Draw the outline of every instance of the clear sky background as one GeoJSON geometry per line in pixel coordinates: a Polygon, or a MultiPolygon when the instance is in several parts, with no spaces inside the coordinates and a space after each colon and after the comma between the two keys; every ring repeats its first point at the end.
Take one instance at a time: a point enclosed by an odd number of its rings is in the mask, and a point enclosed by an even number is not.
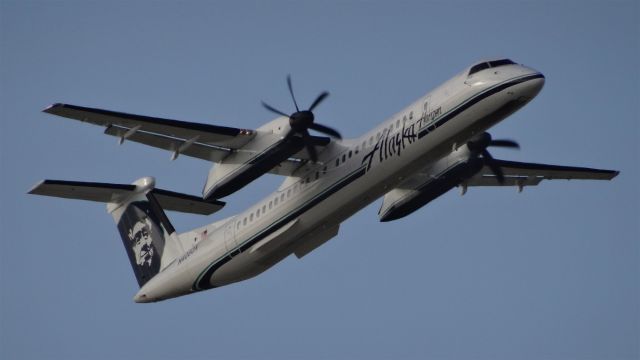
{"type": "MultiPolygon", "coordinates": [[[[640,179],[639,120],[640,10],[638,1],[485,1],[479,2],[381,1],[240,1],[236,2],[0,1],[0,228],[0,359],[205,359],[353,359],[425,358],[434,359],[636,359],[640,357],[640,179]],[[136,283],[114,223],[101,204],[25,195],[32,186],[43,178],[129,183],[142,176],[156,176],[159,187],[199,195],[210,164],[183,157],[171,163],[169,153],[104,136],[102,129],[39,112],[50,103],[59,102],[207,123],[255,128],[273,117],[259,105],[262,99],[281,109],[292,109],[284,78],[292,73],[299,103],[308,105],[322,89],[332,94],[317,110],[318,121],[339,129],[347,137],[357,136],[477,60],[506,56],[542,71],[548,77],[544,90],[531,104],[491,130],[494,137],[519,140],[522,151],[494,149],[495,158],[616,169],[622,172],[613,182],[547,181],[518,195],[513,188],[472,188],[463,198],[454,190],[403,220],[382,224],[376,219],[379,200],[344,223],[338,236],[302,260],[288,258],[256,279],[156,304],[135,304],[136,283]]],[[[274,189],[282,178],[268,176],[226,199],[229,206],[210,217],[168,214],[177,230],[185,230],[232,215],[274,189]]]]}

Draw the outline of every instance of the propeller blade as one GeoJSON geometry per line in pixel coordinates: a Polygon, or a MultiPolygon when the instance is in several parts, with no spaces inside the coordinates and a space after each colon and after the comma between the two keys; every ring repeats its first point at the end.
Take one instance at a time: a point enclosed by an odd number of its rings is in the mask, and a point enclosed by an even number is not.
{"type": "Polygon", "coordinates": [[[335,130],[329,127],[320,124],[314,123],[312,123],[309,127],[309,128],[328,135],[335,138],[340,139],[342,139],[341,135],[335,130]]]}
{"type": "Polygon", "coordinates": [[[295,106],[297,112],[299,112],[299,108],[295,98],[294,93],[292,87],[291,75],[287,75],[287,80],[288,88],[295,106]]]}
{"type": "Polygon", "coordinates": [[[501,147],[510,148],[514,148],[519,149],[520,147],[518,143],[512,140],[504,139],[500,140],[491,140],[489,144],[489,146],[501,147]]]}
{"type": "Polygon", "coordinates": [[[262,101],[262,105],[268,110],[274,113],[281,115],[281,116],[290,117],[290,115],[283,112],[274,108],[262,101]]]}
{"type": "Polygon", "coordinates": [[[485,149],[482,152],[483,158],[488,162],[492,162],[494,159],[490,153],[485,149]]]}
{"type": "Polygon", "coordinates": [[[313,109],[323,101],[329,94],[329,93],[325,91],[326,92],[322,92],[315,100],[309,108],[308,111],[313,111],[313,109]]]}
{"type": "Polygon", "coordinates": [[[504,184],[504,174],[502,170],[496,163],[494,159],[489,152],[485,149],[482,153],[484,160],[485,158],[485,163],[491,170],[495,175],[497,180],[500,184],[504,184]]]}
{"type": "Polygon", "coordinates": [[[306,129],[302,134],[302,137],[305,143],[306,148],[309,155],[309,156],[313,162],[317,162],[317,152],[314,145],[313,144],[309,133],[306,129]]]}

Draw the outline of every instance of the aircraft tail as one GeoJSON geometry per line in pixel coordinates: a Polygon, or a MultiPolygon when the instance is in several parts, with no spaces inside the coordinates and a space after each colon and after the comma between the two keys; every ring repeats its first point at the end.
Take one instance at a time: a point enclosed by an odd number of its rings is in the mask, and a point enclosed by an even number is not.
{"type": "Polygon", "coordinates": [[[44,180],[33,188],[29,193],[34,194],[107,203],[107,210],[114,218],[140,288],[184,251],[174,228],[170,222],[163,209],[200,214],[210,214],[222,208],[224,203],[217,201],[206,201],[194,196],[154,188],[155,180],[149,176],[138,180],[131,185],[51,180],[44,180]]]}

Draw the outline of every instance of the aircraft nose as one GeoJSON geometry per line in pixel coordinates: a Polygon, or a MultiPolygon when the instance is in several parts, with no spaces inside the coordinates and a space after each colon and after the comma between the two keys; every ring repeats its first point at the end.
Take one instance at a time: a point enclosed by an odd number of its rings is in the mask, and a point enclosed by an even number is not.
{"type": "Polygon", "coordinates": [[[541,72],[536,72],[530,75],[530,79],[525,82],[525,86],[523,90],[524,94],[523,95],[529,98],[533,98],[540,92],[543,87],[545,83],[545,77],[541,72]]]}

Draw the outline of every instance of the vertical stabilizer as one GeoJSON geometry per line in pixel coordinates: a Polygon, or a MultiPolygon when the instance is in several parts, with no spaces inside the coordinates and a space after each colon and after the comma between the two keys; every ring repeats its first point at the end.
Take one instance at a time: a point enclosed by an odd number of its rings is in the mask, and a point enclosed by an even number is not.
{"type": "Polygon", "coordinates": [[[114,218],[135,275],[138,282],[141,287],[178,255],[180,243],[172,240],[172,236],[176,236],[175,231],[152,191],[156,183],[153,178],[146,177],[135,182],[136,189],[131,196],[116,203],[109,203],[106,208],[114,218]]]}

